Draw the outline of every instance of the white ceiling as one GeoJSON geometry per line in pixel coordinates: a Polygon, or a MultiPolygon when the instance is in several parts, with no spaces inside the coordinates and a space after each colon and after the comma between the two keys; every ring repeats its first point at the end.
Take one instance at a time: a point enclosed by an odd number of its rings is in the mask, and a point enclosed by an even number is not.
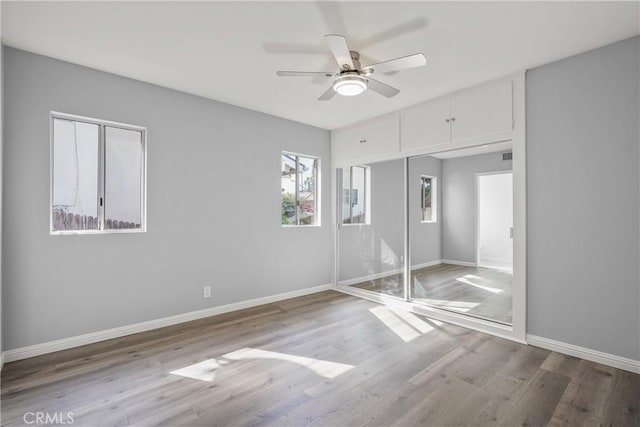
{"type": "Polygon", "coordinates": [[[18,2],[2,1],[2,42],[7,45],[121,75],[328,129],[340,127],[461,89],[639,34],[639,2],[633,2],[211,2],[18,2]],[[389,99],[368,91],[357,97],[335,97],[330,101],[321,102],[316,100],[330,85],[307,77],[276,77],[276,70],[334,71],[336,67],[322,37],[330,32],[347,35],[351,49],[361,51],[363,65],[418,52],[427,55],[428,66],[377,78],[402,90],[395,98],[389,99]]]}

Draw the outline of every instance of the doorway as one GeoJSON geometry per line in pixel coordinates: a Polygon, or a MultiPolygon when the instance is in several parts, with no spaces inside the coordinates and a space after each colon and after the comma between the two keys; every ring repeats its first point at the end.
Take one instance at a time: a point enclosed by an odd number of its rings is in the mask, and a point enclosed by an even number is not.
{"type": "Polygon", "coordinates": [[[500,171],[500,172],[476,174],[477,206],[477,229],[476,250],[478,267],[483,267],[513,272],[513,176],[511,172],[500,171]]]}

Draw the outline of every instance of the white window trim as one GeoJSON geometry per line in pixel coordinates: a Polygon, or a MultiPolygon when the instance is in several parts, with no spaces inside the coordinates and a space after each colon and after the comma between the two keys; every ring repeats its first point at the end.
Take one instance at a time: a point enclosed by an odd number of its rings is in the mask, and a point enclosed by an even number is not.
{"type": "MultiPolygon", "coordinates": [[[[281,224],[281,228],[308,228],[321,227],[321,193],[322,189],[321,184],[321,158],[317,156],[283,150],[280,154],[280,162],[282,162],[282,155],[288,155],[308,158],[316,160],[316,191],[314,196],[315,200],[315,208],[316,212],[314,218],[314,224],[281,224]]],[[[296,186],[296,195],[297,193],[297,184],[296,186]]],[[[281,184],[279,188],[283,188],[281,184]]],[[[297,194],[296,199],[297,201],[297,194]]]]}
{"type": "MultiPolygon", "coordinates": [[[[55,111],[51,111],[49,120],[50,128],[50,187],[49,216],[50,223],[49,225],[50,235],[91,235],[114,234],[137,233],[145,233],[147,229],[146,204],[147,186],[147,128],[140,126],[81,116],[55,111]],[[102,126],[99,133],[100,145],[104,144],[104,126],[128,130],[138,131],[142,133],[143,156],[142,163],[143,170],[141,176],[141,227],[137,229],[113,229],[91,230],[55,230],[53,223],[54,172],[54,136],[53,127],[54,119],[70,120],[102,126]]],[[[100,183],[104,180],[103,162],[101,153],[99,153],[100,162],[98,172],[98,179],[100,183]]],[[[98,193],[98,197],[105,196],[98,193]]]]}
{"type": "MultiPolygon", "coordinates": [[[[364,217],[365,219],[363,223],[344,223],[344,218],[341,219],[340,226],[349,227],[359,227],[371,225],[371,167],[367,165],[353,165],[351,166],[346,166],[342,168],[344,172],[347,167],[351,173],[353,167],[360,167],[365,169],[365,186],[364,190],[365,204],[365,208],[364,217]]],[[[351,179],[350,180],[350,190],[352,190],[351,179]]]]}
{"type": "Polygon", "coordinates": [[[422,174],[420,178],[421,202],[421,223],[426,224],[438,223],[438,180],[436,176],[426,175],[422,174]],[[423,214],[422,210],[424,209],[422,197],[423,188],[422,187],[422,178],[431,178],[431,190],[432,194],[431,203],[432,220],[422,220],[423,214]]]}

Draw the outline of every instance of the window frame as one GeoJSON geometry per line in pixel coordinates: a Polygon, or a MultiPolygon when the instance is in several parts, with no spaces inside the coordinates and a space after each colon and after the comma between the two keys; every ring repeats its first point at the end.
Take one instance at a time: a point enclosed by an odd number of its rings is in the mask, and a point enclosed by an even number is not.
{"type": "MultiPolygon", "coordinates": [[[[313,224],[284,224],[280,223],[281,227],[286,228],[315,227],[321,227],[321,157],[290,151],[284,150],[280,154],[280,166],[282,169],[282,157],[286,155],[292,156],[296,158],[296,177],[294,198],[296,203],[296,222],[297,220],[297,214],[299,194],[298,172],[299,162],[298,158],[302,157],[315,160],[316,164],[315,171],[315,182],[314,205],[314,220],[313,224]]],[[[282,206],[282,173],[280,179],[280,186],[281,190],[280,195],[280,206],[282,206]]]]}
{"type": "Polygon", "coordinates": [[[438,223],[438,180],[436,176],[427,175],[421,174],[420,179],[420,185],[421,199],[420,204],[421,210],[420,217],[421,223],[426,224],[438,223]],[[424,182],[425,178],[431,179],[431,220],[424,220],[424,182]]]}
{"type": "Polygon", "coordinates": [[[49,227],[50,235],[82,235],[138,233],[145,233],[147,229],[147,211],[146,207],[147,185],[147,127],[122,123],[55,111],[50,111],[49,125],[50,129],[50,189],[49,212],[49,227]],[[98,183],[97,196],[99,229],[93,230],[55,230],[53,219],[54,185],[54,119],[81,122],[98,126],[98,183]],[[141,168],[142,166],[140,187],[141,191],[141,228],[119,229],[105,229],[104,213],[106,208],[106,203],[99,204],[101,198],[105,201],[105,181],[106,127],[115,128],[132,131],[141,132],[142,155],[141,168]]]}
{"type": "MultiPolygon", "coordinates": [[[[353,207],[351,203],[351,199],[353,192],[353,168],[356,167],[364,169],[364,187],[362,197],[364,197],[364,222],[356,223],[351,222],[345,223],[344,213],[341,212],[340,226],[356,226],[371,225],[371,203],[371,167],[367,165],[350,165],[342,168],[343,179],[342,190],[344,192],[344,170],[348,167],[349,175],[349,198],[350,214],[348,218],[352,221],[353,217],[353,207]]],[[[341,206],[345,206],[342,199],[343,195],[341,193],[341,206]]]]}

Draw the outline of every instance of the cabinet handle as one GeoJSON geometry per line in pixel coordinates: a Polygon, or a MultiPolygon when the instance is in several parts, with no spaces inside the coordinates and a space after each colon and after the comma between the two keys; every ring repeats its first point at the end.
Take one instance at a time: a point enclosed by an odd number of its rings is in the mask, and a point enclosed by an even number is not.
{"type": "Polygon", "coordinates": [[[367,139],[363,139],[358,142],[362,143],[360,144],[368,142],[365,140],[367,139]]]}
{"type": "Polygon", "coordinates": [[[452,116],[451,121],[455,121],[455,117],[453,117],[452,116]]]}
{"type": "Polygon", "coordinates": [[[450,122],[450,119],[449,120],[448,118],[444,120],[448,123],[450,122]]]}

